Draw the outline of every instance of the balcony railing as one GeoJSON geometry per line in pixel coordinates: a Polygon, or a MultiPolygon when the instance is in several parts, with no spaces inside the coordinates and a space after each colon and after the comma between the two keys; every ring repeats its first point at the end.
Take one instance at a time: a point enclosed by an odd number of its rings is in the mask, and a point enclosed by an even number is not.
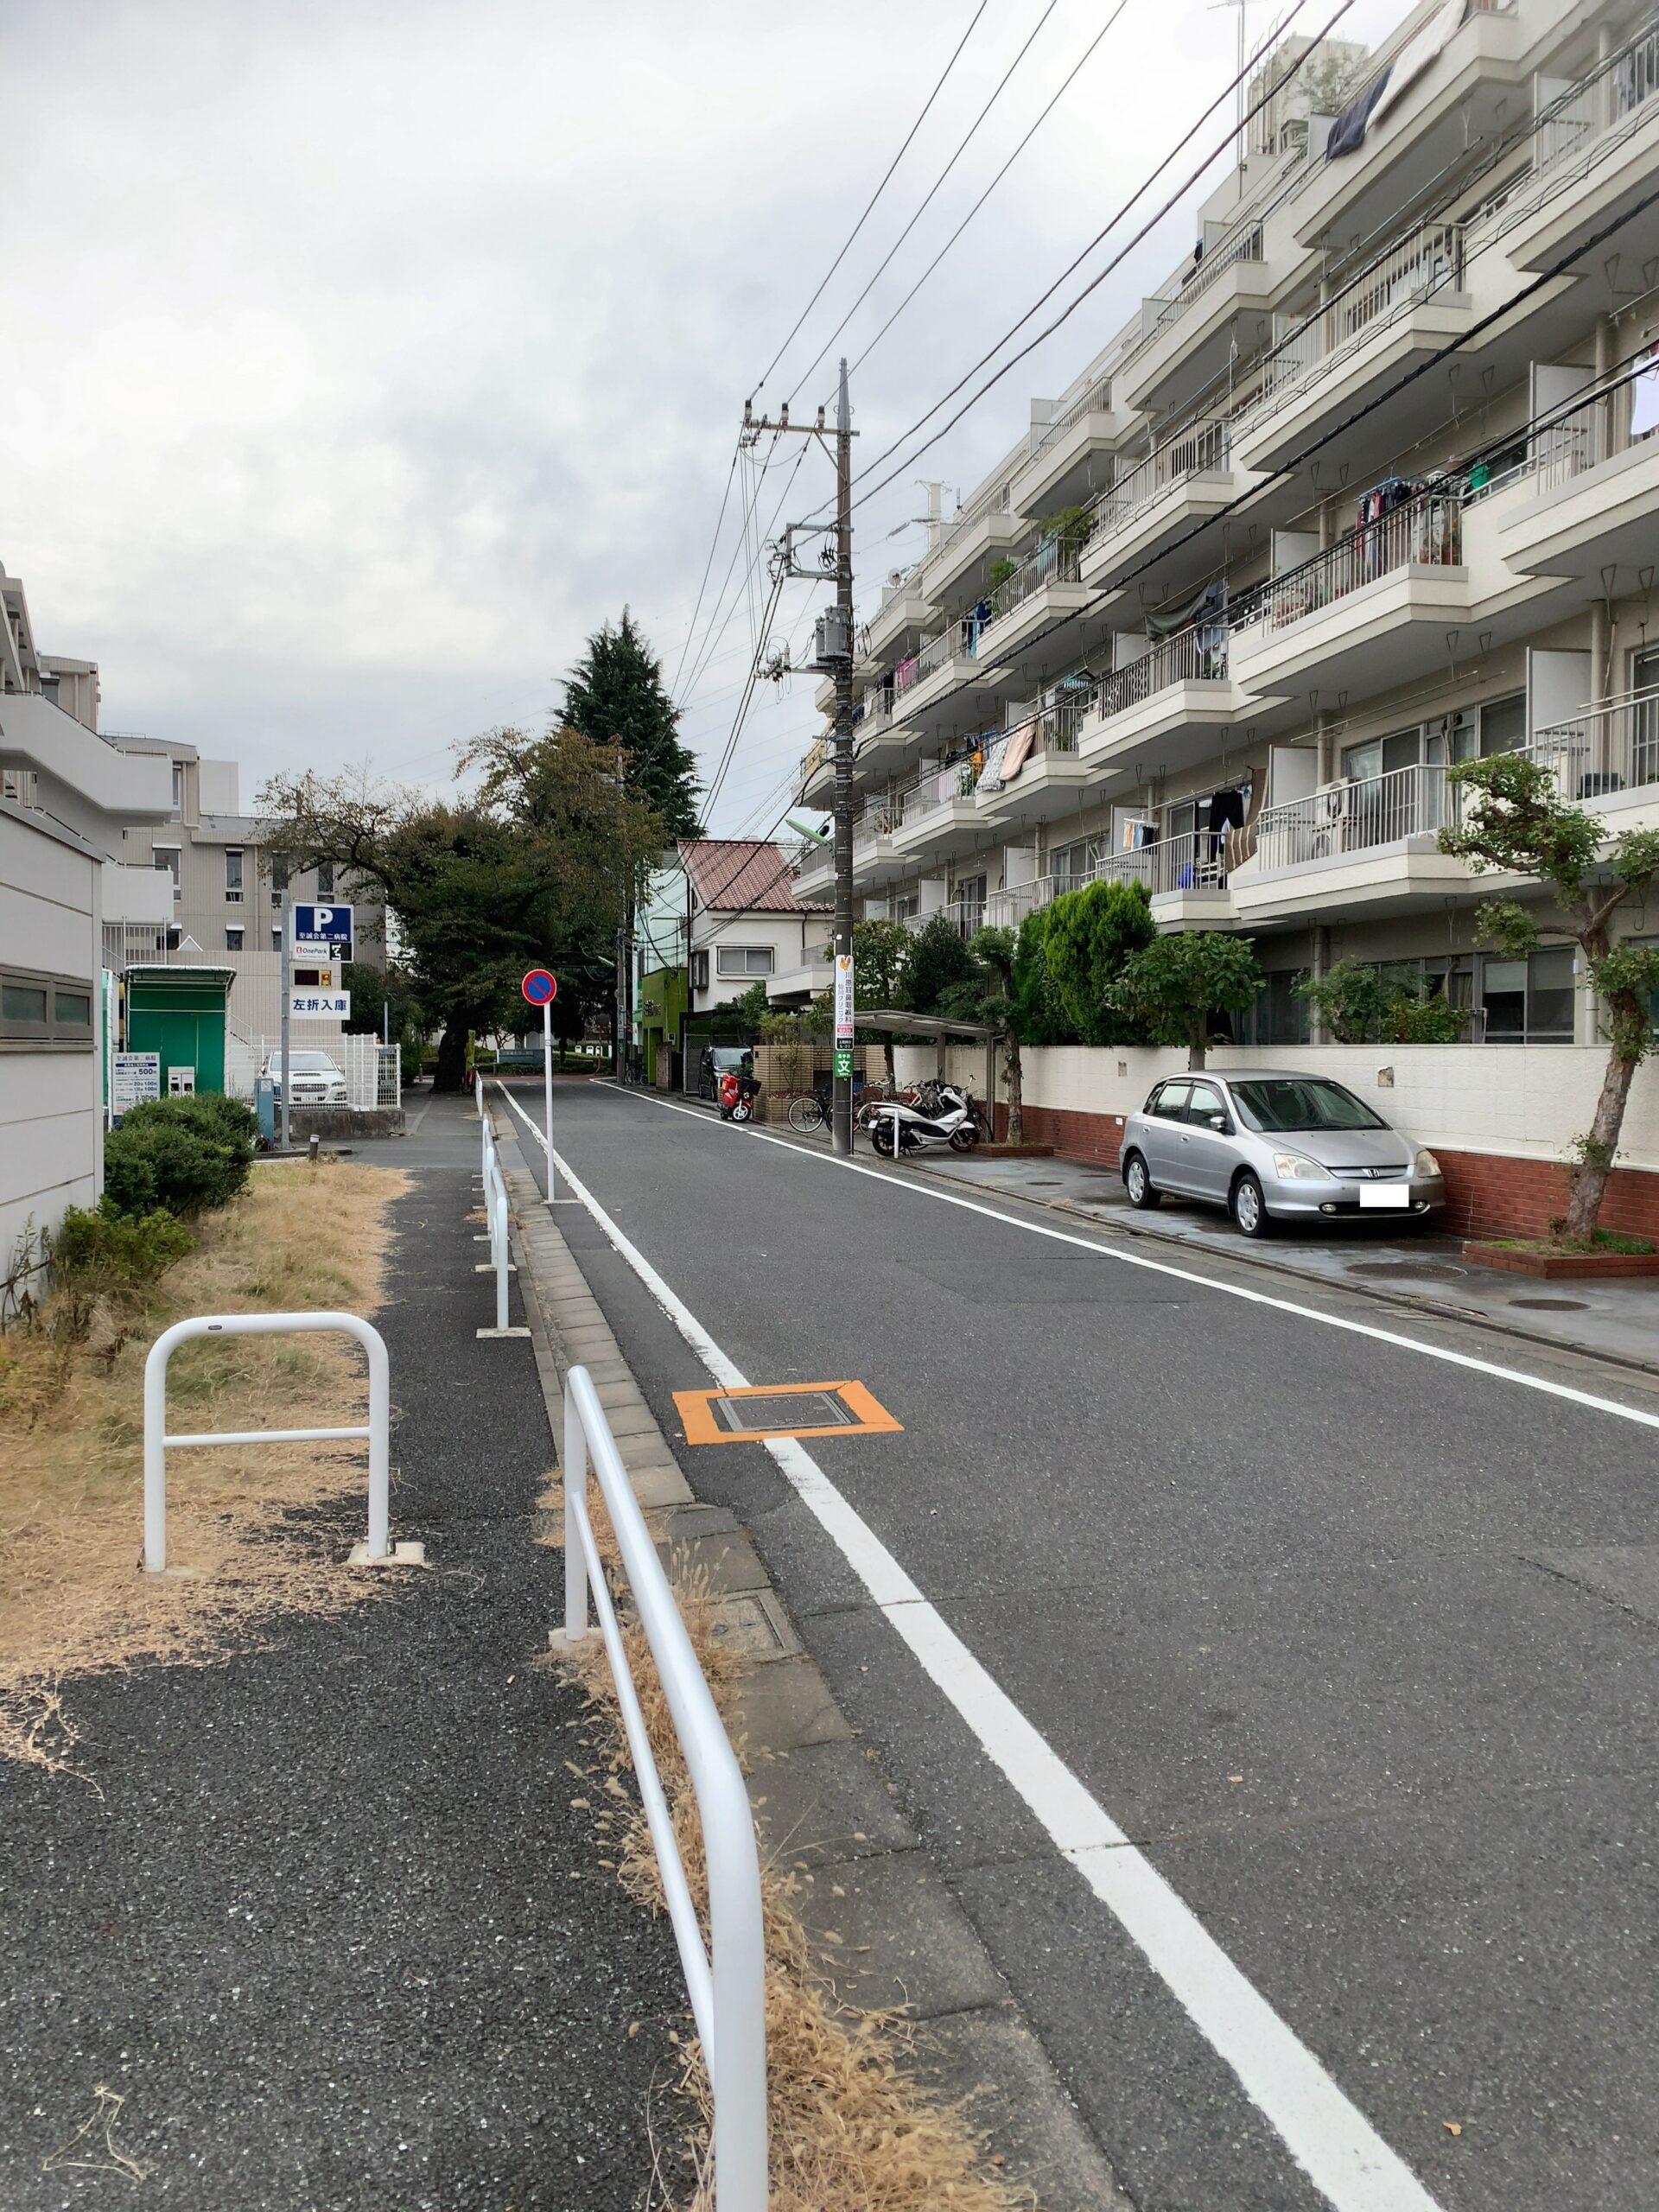
{"type": "Polygon", "coordinates": [[[959,654],[971,651],[969,626],[963,622],[953,622],[939,635],[924,645],[914,659],[912,683],[919,683],[959,654]]]}
{"type": "Polygon", "coordinates": [[[1183,834],[1104,858],[1092,873],[1093,880],[1142,882],[1151,896],[1193,889],[1219,889],[1226,887],[1225,833],[1200,830],[1183,834]]]}
{"type": "Polygon", "coordinates": [[[1256,220],[1217,244],[1194,269],[1189,268],[1168,280],[1159,294],[1143,302],[1141,336],[1133,353],[1142,350],[1183,316],[1191,306],[1230,270],[1242,263],[1260,264],[1263,258],[1263,225],[1256,220]]]}
{"type": "Polygon", "coordinates": [[[1465,236],[1463,225],[1434,219],[1422,221],[1366,263],[1323,305],[1284,332],[1263,359],[1261,405],[1334,358],[1370,330],[1443,289],[1461,289],[1465,273],[1465,236]]]}
{"type": "Polygon", "coordinates": [[[1586,148],[1591,141],[1618,125],[1659,92],[1659,27],[1649,26],[1542,111],[1539,118],[1534,162],[1535,173],[1542,173],[1586,148]]]}
{"type": "Polygon", "coordinates": [[[1214,616],[1179,632],[1156,644],[1142,658],[1114,672],[1096,687],[1090,708],[1103,721],[1128,710],[1176,683],[1186,681],[1226,681],[1229,671],[1229,639],[1225,622],[1214,616]]]}
{"type": "Polygon", "coordinates": [[[1412,565],[1454,566],[1461,560],[1461,494],[1436,493],[1421,496],[1353,532],[1336,544],[1272,581],[1255,595],[1236,627],[1258,624],[1268,636],[1289,627],[1379,577],[1412,565]]]}
{"type": "Polygon", "coordinates": [[[978,656],[985,652],[984,639],[1004,617],[1052,582],[1077,581],[1081,542],[1075,539],[1045,539],[1036,550],[988,595],[987,613],[972,630],[970,650],[978,656]]]}
{"type": "Polygon", "coordinates": [[[1116,530],[1172,485],[1198,474],[1227,470],[1230,464],[1230,423],[1222,420],[1208,420],[1192,424],[1154,450],[1091,503],[1096,537],[1116,530]]]}
{"type": "Polygon", "coordinates": [[[1310,796],[1263,810],[1258,823],[1257,855],[1262,874],[1273,874],[1313,861],[1334,861],[1353,853],[1398,842],[1411,836],[1432,834],[1460,820],[1460,787],[1446,784],[1446,769],[1441,765],[1418,764],[1376,776],[1332,785],[1310,796]]]}
{"type": "Polygon", "coordinates": [[[1030,449],[1033,459],[1090,413],[1109,411],[1111,404],[1111,385],[1109,378],[1096,380],[1083,395],[1046,424],[1034,424],[1030,434],[1030,449]]]}
{"type": "Polygon", "coordinates": [[[1579,800],[1659,783],[1659,685],[1639,690],[1580,709],[1576,715],[1537,731],[1526,749],[1529,756],[1554,771],[1565,798],[1579,800]]]}

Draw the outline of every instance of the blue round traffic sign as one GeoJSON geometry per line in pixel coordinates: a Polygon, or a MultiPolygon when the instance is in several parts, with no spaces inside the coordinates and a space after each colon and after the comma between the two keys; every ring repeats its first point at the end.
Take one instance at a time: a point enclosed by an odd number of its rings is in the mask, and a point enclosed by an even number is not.
{"type": "Polygon", "coordinates": [[[556,978],[545,969],[534,969],[522,977],[521,988],[524,996],[531,1005],[546,1006],[556,997],[556,978]]]}

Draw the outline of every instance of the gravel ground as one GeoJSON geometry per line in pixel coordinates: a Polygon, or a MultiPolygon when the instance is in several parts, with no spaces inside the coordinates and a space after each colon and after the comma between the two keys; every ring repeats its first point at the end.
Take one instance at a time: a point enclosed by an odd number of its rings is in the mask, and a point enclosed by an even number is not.
{"type": "MultiPolygon", "coordinates": [[[[556,1557],[531,1542],[527,1516],[554,1454],[528,1341],[478,1343],[491,1296],[468,1224],[475,1126],[454,1116],[388,1159],[421,1179],[398,1203],[393,1296],[383,1314],[395,1399],[393,1535],[424,1540],[434,1570],[343,1619],[281,1624],[272,1649],[203,1669],[151,1669],[71,1688],[88,1783],[0,1768],[7,1941],[0,1968],[0,2202],[10,2212],[133,2202],[136,2183],[122,2156],[146,2169],[142,2196],[207,2212],[353,2212],[354,2208],[619,2212],[645,2202],[653,2133],[674,2160],[673,2046],[685,1999],[669,1930],[626,1903],[597,1855],[568,1757],[582,1764],[576,1695],[537,1658],[556,1599],[556,1557]]],[[[329,1513],[342,1553],[361,1526],[359,1497],[329,1513]]]]}

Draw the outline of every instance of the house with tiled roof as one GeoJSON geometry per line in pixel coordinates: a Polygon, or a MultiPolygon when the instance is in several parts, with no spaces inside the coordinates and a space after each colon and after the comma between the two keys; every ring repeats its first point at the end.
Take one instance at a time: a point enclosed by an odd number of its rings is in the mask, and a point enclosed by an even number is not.
{"type": "Polygon", "coordinates": [[[758,981],[765,982],[769,1001],[786,1007],[803,1006],[830,982],[830,944],[832,908],[829,902],[804,902],[794,894],[791,874],[792,854],[765,840],[703,838],[681,841],[677,852],[685,878],[691,1013],[699,1013],[741,996],[758,981]]]}

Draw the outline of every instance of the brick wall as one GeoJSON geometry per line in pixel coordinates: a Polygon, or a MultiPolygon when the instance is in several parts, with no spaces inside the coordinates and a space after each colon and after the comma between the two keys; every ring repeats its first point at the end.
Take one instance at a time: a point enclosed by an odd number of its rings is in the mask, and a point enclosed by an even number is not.
{"type": "MultiPolygon", "coordinates": [[[[1457,1234],[1474,1236],[1541,1236],[1567,1207],[1568,1171],[1559,1164],[1497,1154],[1435,1147],[1448,1186],[1445,1227],[1457,1234]]],[[[1118,1116],[1026,1105],[1022,1116],[1026,1141],[1051,1144],[1058,1156],[1113,1166],[1118,1160],[1122,1125],[1118,1116]]],[[[1640,1169],[1618,1169],[1611,1178],[1600,1218],[1603,1228],[1659,1241],[1659,1173],[1640,1169]]],[[[998,1103],[997,1135],[1007,1138],[1007,1106],[998,1103]]]]}

